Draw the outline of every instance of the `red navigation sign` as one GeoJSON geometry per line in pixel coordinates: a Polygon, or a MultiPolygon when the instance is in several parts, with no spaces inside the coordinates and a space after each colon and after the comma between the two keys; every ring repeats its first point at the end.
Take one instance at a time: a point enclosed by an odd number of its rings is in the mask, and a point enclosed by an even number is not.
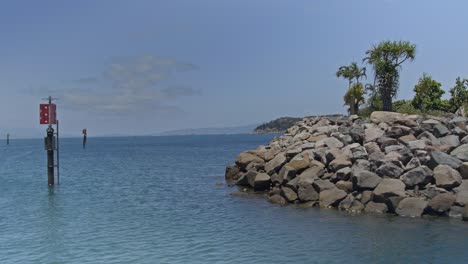
{"type": "Polygon", "coordinates": [[[52,124],[56,124],[56,105],[54,104],[40,104],[40,124],[47,124],[51,125],[52,124]]]}

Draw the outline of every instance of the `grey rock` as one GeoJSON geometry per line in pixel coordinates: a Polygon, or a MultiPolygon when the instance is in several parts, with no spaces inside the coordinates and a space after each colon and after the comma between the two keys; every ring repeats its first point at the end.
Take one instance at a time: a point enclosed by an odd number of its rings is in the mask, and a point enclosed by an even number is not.
{"type": "Polygon", "coordinates": [[[460,172],[462,179],[468,179],[468,162],[463,162],[459,169],[460,171],[460,172]]]}
{"type": "Polygon", "coordinates": [[[377,124],[384,123],[391,124],[397,121],[401,121],[405,119],[407,119],[405,115],[399,113],[393,112],[379,111],[375,111],[371,113],[370,119],[371,121],[377,124]]]}
{"type": "Polygon", "coordinates": [[[460,160],[464,161],[468,161],[468,144],[463,144],[456,148],[451,152],[451,155],[455,157],[460,160]]]}
{"type": "Polygon", "coordinates": [[[424,140],[414,140],[416,141],[411,141],[407,144],[409,149],[412,150],[422,150],[426,149],[426,144],[424,140]]]}
{"type": "Polygon", "coordinates": [[[369,155],[370,155],[375,152],[379,152],[381,151],[379,145],[375,142],[371,142],[367,143],[363,146],[365,147],[368,154],[369,155]]]}
{"type": "Polygon", "coordinates": [[[378,168],[376,171],[377,174],[382,177],[387,177],[397,179],[402,175],[404,171],[401,167],[397,166],[392,163],[386,163],[378,168]]]}
{"type": "Polygon", "coordinates": [[[319,194],[319,198],[320,206],[322,207],[337,206],[342,199],[346,198],[347,194],[346,192],[337,188],[336,188],[325,190],[319,194]]]}
{"type": "Polygon", "coordinates": [[[449,210],[451,208],[455,201],[455,196],[451,193],[441,193],[430,200],[428,204],[428,208],[433,211],[440,214],[445,212],[449,210]]]}
{"type": "Polygon", "coordinates": [[[334,184],[331,182],[327,180],[315,180],[312,185],[316,190],[318,192],[322,192],[322,191],[331,189],[336,188],[334,184]]]}
{"type": "Polygon", "coordinates": [[[284,197],[278,194],[276,194],[274,195],[269,197],[268,200],[269,202],[274,204],[278,204],[282,206],[286,205],[287,203],[284,197]]]}
{"type": "Polygon", "coordinates": [[[458,136],[454,135],[447,135],[447,136],[440,138],[439,139],[441,145],[449,146],[451,147],[455,147],[459,145],[460,145],[460,141],[458,136]]]}
{"type": "Polygon", "coordinates": [[[433,131],[434,135],[438,138],[445,136],[450,132],[446,126],[440,124],[436,124],[435,126],[434,124],[433,131]]]}
{"type": "Polygon", "coordinates": [[[349,181],[338,181],[336,184],[336,186],[337,188],[342,190],[348,193],[352,192],[353,190],[353,183],[349,181]]]}
{"type": "Polygon", "coordinates": [[[377,139],[377,142],[382,150],[383,150],[388,146],[397,145],[399,144],[398,140],[397,140],[393,138],[387,137],[381,137],[377,139]]]}
{"type": "Polygon", "coordinates": [[[374,196],[374,195],[373,191],[363,191],[361,197],[360,201],[364,204],[367,204],[368,202],[373,200],[374,196]]]}
{"type": "Polygon", "coordinates": [[[286,182],[284,178],[278,174],[276,173],[272,173],[274,174],[270,176],[270,178],[273,184],[278,184],[280,185],[286,182]]]}
{"type": "Polygon", "coordinates": [[[225,179],[228,180],[236,180],[240,177],[239,172],[239,167],[235,165],[230,165],[232,166],[227,166],[225,170],[225,179]]]}
{"type": "Polygon", "coordinates": [[[299,186],[298,191],[298,196],[299,200],[304,202],[311,201],[316,201],[319,199],[319,195],[318,193],[312,185],[302,185],[304,186],[299,186]]]}
{"type": "Polygon", "coordinates": [[[449,213],[449,217],[454,218],[461,218],[463,213],[464,207],[458,206],[452,206],[450,209],[449,213]]]}
{"type": "Polygon", "coordinates": [[[360,147],[354,148],[352,150],[352,160],[366,159],[368,158],[368,154],[366,150],[363,146],[358,146],[360,147]]]}
{"type": "Polygon", "coordinates": [[[284,165],[279,172],[279,177],[283,179],[285,181],[289,181],[293,179],[297,176],[297,172],[296,169],[288,165],[284,165]]]}
{"type": "Polygon", "coordinates": [[[374,192],[374,201],[379,202],[384,202],[389,198],[395,196],[404,197],[405,195],[405,185],[401,180],[397,179],[394,179],[384,178],[375,189],[374,192]]]}
{"type": "Polygon", "coordinates": [[[379,214],[386,213],[388,210],[388,208],[386,204],[384,203],[376,203],[371,201],[366,204],[365,209],[364,211],[367,213],[381,213],[379,214]]]}
{"type": "MultiPolygon", "coordinates": [[[[249,185],[249,183],[247,175],[249,172],[240,176],[236,183],[236,185],[245,186],[249,185]]],[[[254,173],[256,174],[257,172],[252,171],[249,173],[254,173]]]]}
{"type": "Polygon", "coordinates": [[[364,142],[372,142],[383,136],[385,133],[384,131],[377,127],[373,127],[365,129],[364,134],[364,142]]]}
{"type": "Polygon", "coordinates": [[[468,136],[463,137],[460,141],[460,144],[468,144],[468,136]]]}
{"type": "Polygon", "coordinates": [[[400,176],[400,180],[402,180],[405,184],[407,186],[411,188],[417,185],[422,186],[426,185],[426,184],[431,182],[433,178],[433,173],[428,167],[423,165],[423,166],[418,167],[407,172],[400,176]]]}
{"type": "Polygon", "coordinates": [[[452,156],[440,151],[435,151],[430,154],[430,161],[428,162],[428,166],[433,169],[439,165],[447,165],[454,169],[458,169],[461,165],[463,163],[459,159],[454,156],[452,156]]]}
{"type": "Polygon", "coordinates": [[[276,172],[280,172],[279,171],[283,165],[287,162],[286,155],[283,153],[279,153],[271,160],[265,164],[265,171],[270,175],[276,172]]]}
{"type": "Polygon", "coordinates": [[[428,184],[430,185],[426,185],[424,190],[423,191],[424,195],[430,199],[431,199],[438,195],[442,193],[447,193],[448,191],[443,188],[440,188],[432,184],[428,184]]]}
{"type": "Polygon", "coordinates": [[[338,157],[340,158],[335,159],[328,165],[328,169],[332,172],[335,172],[343,168],[347,167],[351,167],[352,163],[347,159],[342,157],[338,157]]]}
{"type": "Polygon", "coordinates": [[[346,167],[336,171],[336,173],[332,176],[331,180],[335,182],[343,180],[346,181],[350,179],[352,172],[351,168],[350,167],[346,167]]]}
{"type": "Polygon", "coordinates": [[[381,181],[383,179],[376,174],[372,172],[363,170],[361,170],[355,172],[352,178],[353,184],[353,189],[356,190],[360,191],[367,190],[373,190],[381,181]]]}
{"type": "Polygon", "coordinates": [[[254,176],[256,177],[249,177],[249,185],[256,191],[261,191],[265,190],[269,188],[271,184],[271,180],[269,175],[265,173],[258,173],[254,176]]]}
{"type": "Polygon", "coordinates": [[[358,161],[357,159],[351,168],[353,173],[360,170],[370,170],[371,165],[369,161],[365,159],[359,159],[358,161]]]}
{"type": "Polygon", "coordinates": [[[433,175],[437,187],[446,188],[444,189],[450,190],[458,186],[462,183],[462,178],[459,172],[446,165],[440,165],[435,168],[433,172],[435,174],[433,175]]]}
{"type": "Polygon", "coordinates": [[[463,208],[462,216],[462,220],[464,221],[468,221],[468,208],[466,205],[464,209],[463,208]]]}
{"type": "Polygon", "coordinates": [[[417,140],[415,136],[412,134],[408,134],[410,135],[405,135],[399,138],[399,141],[408,146],[408,144],[409,142],[417,140]]]}
{"type": "Polygon", "coordinates": [[[309,168],[303,172],[297,177],[299,178],[298,180],[299,182],[304,181],[310,184],[312,184],[313,181],[323,176],[325,172],[324,168],[320,166],[315,166],[310,168],[309,168]]]}
{"type": "Polygon", "coordinates": [[[396,211],[398,215],[406,217],[419,217],[423,214],[425,209],[426,209],[428,203],[424,199],[416,197],[408,197],[404,199],[398,204],[396,211]]]}
{"type": "Polygon", "coordinates": [[[468,204],[468,191],[466,190],[461,190],[456,193],[456,204],[461,205],[459,206],[464,206],[468,204]]]}
{"type": "Polygon", "coordinates": [[[298,197],[295,191],[292,189],[288,187],[284,187],[281,189],[281,193],[287,202],[294,202],[298,197]]]}
{"type": "Polygon", "coordinates": [[[349,194],[346,198],[339,203],[338,208],[339,210],[346,211],[354,213],[358,213],[364,210],[365,206],[351,194],[349,194]]]}
{"type": "Polygon", "coordinates": [[[236,159],[235,163],[240,167],[238,168],[244,169],[248,166],[247,165],[251,163],[252,162],[260,163],[264,163],[264,160],[261,158],[255,155],[248,152],[241,152],[236,159]]]}
{"type": "Polygon", "coordinates": [[[316,142],[316,147],[325,146],[329,147],[330,148],[343,148],[344,146],[344,144],[336,138],[332,137],[328,137],[330,138],[325,138],[316,142]]]}
{"type": "Polygon", "coordinates": [[[406,171],[408,171],[418,167],[421,166],[420,160],[416,157],[413,157],[406,165],[404,169],[406,171]]]}

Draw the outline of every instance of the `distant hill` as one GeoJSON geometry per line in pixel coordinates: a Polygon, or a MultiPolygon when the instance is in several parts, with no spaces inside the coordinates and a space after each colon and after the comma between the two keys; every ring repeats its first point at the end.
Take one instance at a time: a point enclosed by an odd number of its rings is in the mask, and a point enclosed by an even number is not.
{"type": "Polygon", "coordinates": [[[255,124],[256,125],[252,125],[233,127],[226,127],[208,128],[186,129],[184,129],[168,131],[156,134],[158,136],[184,135],[212,135],[235,134],[246,134],[250,133],[258,126],[255,124]]]}
{"type": "Polygon", "coordinates": [[[302,118],[290,117],[282,117],[261,125],[257,127],[253,130],[253,133],[259,133],[257,134],[266,133],[280,133],[285,131],[290,127],[294,125],[294,124],[299,121],[303,119],[302,118]]]}

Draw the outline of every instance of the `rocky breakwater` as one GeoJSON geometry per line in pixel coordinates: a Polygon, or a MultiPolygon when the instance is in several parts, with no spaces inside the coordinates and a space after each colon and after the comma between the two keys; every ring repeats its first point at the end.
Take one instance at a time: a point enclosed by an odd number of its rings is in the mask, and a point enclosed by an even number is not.
{"type": "Polygon", "coordinates": [[[425,214],[468,218],[468,177],[468,119],[463,117],[449,116],[440,117],[407,115],[390,112],[373,112],[369,119],[362,119],[356,116],[337,118],[305,118],[266,146],[262,146],[239,154],[234,165],[227,167],[225,176],[228,181],[255,191],[267,193],[270,202],[282,205],[293,203],[308,207],[316,206],[331,207],[350,212],[389,213],[411,217],[419,217],[425,214]]]}

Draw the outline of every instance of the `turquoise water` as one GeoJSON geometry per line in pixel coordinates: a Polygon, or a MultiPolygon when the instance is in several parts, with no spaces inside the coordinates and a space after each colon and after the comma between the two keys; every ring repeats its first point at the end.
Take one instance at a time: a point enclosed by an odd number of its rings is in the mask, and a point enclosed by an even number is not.
{"type": "Polygon", "coordinates": [[[235,135],[231,136],[144,137],[128,138],[89,138],[87,150],[82,150],[80,139],[62,139],[61,165],[61,185],[49,190],[47,184],[45,152],[41,140],[13,140],[10,146],[0,146],[0,263],[468,263],[468,224],[458,219],[407,219],[395,217],[362,215],[352,216],[333,210],[282,208],[267,203],[265,198],[256,196],[242,197],[229,195],[237,189],[215,184],[223,181],[225,165],[232,162],[240,151],[254,148],[271,140],[272,135],[235,135]]]}

